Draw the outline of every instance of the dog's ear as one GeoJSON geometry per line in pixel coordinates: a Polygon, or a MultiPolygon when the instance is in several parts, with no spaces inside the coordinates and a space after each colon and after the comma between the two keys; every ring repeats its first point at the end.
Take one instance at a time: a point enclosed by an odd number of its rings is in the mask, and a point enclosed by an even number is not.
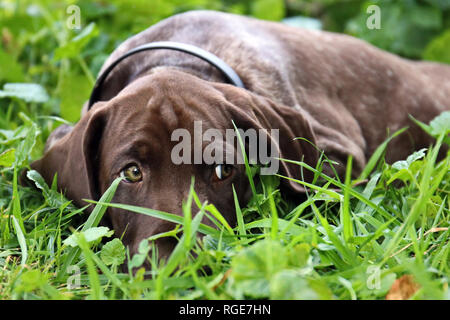
{"type": "Polygon", "coordinates": [[[31,168],[39,172],[48,184],[51,184],[56,173],[57,176],[58,189],[64,192],[69,199],[73,199],[74,203],[79,206],[83,206],[87,204],[81,199],[89,199],[98,200],[100,193],[98,185],[98,155],[101,138],[108,119],[108,110],[105,103],[97,103],[94,108],[83,117],[71,130],[58,140],[53,142],[45,152],[42,158],[30,164],[31,168]]]}
{"type": "MultiPolygon", "coordinates": [[[[271,100],[241,89],[228,86],[222,86],[220,90],[224,94],[225,98],[228,102],[229,117],[233,120],[238,128],[245,130],[251,128],[260,129],[270,135],[271,143],[277,148],[278,158],[287,159],[297,161],[303,161],[314,168],[319,158],[319,153],[315,147],[315,137],[309,122],[301,110],[275,103],[271,100]],[[278,138],[274,142],[273,129],[278,129],[278,138]],[[300,139],[295,138],[303,138],[306,140],[300,139]]],[[[279,174],[287,177],[308,182],[312,181],[314,173],[296,164],[289,163],[285,161],[279,161],[279,174]]],[[[282,179],[282,184],[295,193],[305,193],[305,188],[300,184],[288,179],[282,179]]]]}

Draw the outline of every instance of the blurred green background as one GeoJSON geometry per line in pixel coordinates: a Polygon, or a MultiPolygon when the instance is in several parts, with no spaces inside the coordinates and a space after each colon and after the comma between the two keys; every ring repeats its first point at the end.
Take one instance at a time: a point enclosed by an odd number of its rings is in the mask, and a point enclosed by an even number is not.
{"type": "Polygon", "coordinates": [[[44,136],[57,124],[51,116],[59,116],[70,122],[77,122],[83,104],[89,96],[96,75],[107,56],[126,38],[173,14],[195,9],[210,9],[248,15],[267,20],[281,21],[298,26],[328,30],[350,34],[368,41],[381,48],[412,59],[424,59],[450,63],[450,0],[430,0],[370,1],[356,0],[352,1],[324,0],[229,0],[149,0],[77,1],[43,0],[25,1],[1,0],[0,5],[0,90],[0,129],[13,129],[16,124],[17,115],[20,110],[34,120],[39,121],[44,129],[44,136]],[[366,25],[368,17],[367,8],[375,3],[381,10],[381,29],[370,30],[366,25]],[[81,20],[81,30],[71,30],[65,25],[72,14],[66,10],[73,4],[80,8],[81,20]],[[20,83],[32,83],[37,85],[25,86],[20,83]],[[15,85],[4,85],[8,83],[19,83],[15,85]]]}

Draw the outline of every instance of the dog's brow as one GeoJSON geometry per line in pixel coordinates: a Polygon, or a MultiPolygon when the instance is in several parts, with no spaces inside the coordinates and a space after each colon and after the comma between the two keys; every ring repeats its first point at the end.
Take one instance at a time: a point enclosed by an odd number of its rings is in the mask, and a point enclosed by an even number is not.
{"type": "Polygon", "coordinates": [[[118,150],[116,158],[113,160],[112,165],[113,169],[122,166],[127,164],[123,162],[134,160],[142,162],[149,161],[152,156],[152,153],[158,153],[158,150],[152,147],[149,141],[141,140],[136,140],[131,143],[127,144],[122,150],[120,149],[118,150]]]}

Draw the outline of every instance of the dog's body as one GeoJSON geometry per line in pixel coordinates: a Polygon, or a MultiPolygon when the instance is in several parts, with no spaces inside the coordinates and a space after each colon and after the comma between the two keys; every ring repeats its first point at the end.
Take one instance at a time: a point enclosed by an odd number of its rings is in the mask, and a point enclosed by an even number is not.
{"type": "MultiPolygon", "coordinates": [[[[127,162],[138,162],[145,176],[139,184],[121,185],[114,200],[181,214],[181,202],[188,192],[192,174],[196,177],[196,189],[201,199],[213,202],[232,224],[234,222],[234,209],[231,185],[235,186],[240,201],[247,202],[250,194],[243,167],[237,167],[229,181],[211,182],[197,166],[176,166],[170,160],[171,132],[179,127],[191,130],[193,121],[202,120],[209,128],[232,129],[232,119],[242,128],[280,129],[280,156],[294,160],[302,160],[314,166],[320,154],[307,142],[292,138],[303,137],[313,143],[331,159],[338,162],[337,171],[342,176],[348,155],[353,155],[354,175],[358,175],[375,149],[392,133],[408,125],[410,129],[391,142],[387,157],[390,162],[404,158],[416,149],[429,146],[432,140],[409,119],[409,115],[426,123],[450,107],[450,67],[441,64],[409,61],[383,51],[350,36],[294,28],[280,24],[217,12],[197,11],[171,17],[129,39],[113,52],[103,66],[103,70],[113,61],[129,50],[146,43],[158,41],[175,41],[195,45],[216,55],[232,67],[244,82],[246,90],[226,84],[220,72],[211,65],[185,53],[163,50],[139,53],[121,62],[106,80],[100,103],[95,104],[90,112],[85,109],[81,120],[69,134],[55,134],[49,141],[49,146],[44,157],[33,165],[49,183],[57,171],[60,187],[80,206],[83,198],[99,198],[127,162]]],[[[140,239],[172,228],[171,224],[147,217],[112,210],[109,214],[112,225],[119,237],[126,229],[124,240],[135,253],[140,239]]],[[[283,165],[280,173],[290,177],[308,180],[311,174],[300,174],[297,166],[283,165]]],[[[300,185],[285,181],[285,186],[294,191],[303,191],[300,185]]],[[[162,254],[169,252],[174,244],[160,242],[162,254]]]]}
{"type": "MultiPolygon", "coordinates": [[[[426,123],[450,106],[450,67],[431,63],[408,61],[380,50],[358,39],[345,35],[299,29],[279,24],[214,12],[192,12],[172,17],[129,39],[110,55],[103,69],[125,52],[144,43],[168,40],[189,43],[210,51],[228,63],[242,78],[248,90],[286,106],[300,109],[306,113],[318,140],[316,145],[323,150],[339,148],[337,158],[340,162],[342,153],[353,155],[360,169],[371,154],[387,138],[387,129],[392,133],[405,126],[412,126],[408,114],[426,123]]],[[[182,53],[160,52],[143,52],[117,68],[106,87],[110,88],[103,98],[110,99],[129,83],[157,67],[173,66],[208,81],[224,81],[217,70],[199,59],[182,53]]],[[[429,145],[430,139],[422,130],[412,133],[414,141],[399,139],[390,144],[389,162],[402,159],[415,149],[429,145]]]]}

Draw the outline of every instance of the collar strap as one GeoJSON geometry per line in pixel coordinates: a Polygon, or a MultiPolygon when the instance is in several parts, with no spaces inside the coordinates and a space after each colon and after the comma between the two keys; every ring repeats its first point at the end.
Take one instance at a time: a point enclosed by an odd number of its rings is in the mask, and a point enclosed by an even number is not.
{"type": "Polygon", "coordinates": [[[88,111],[95,102],[99,101],[101,90],[103,83],[112,70],[123,60],[130,56],[143,51],[159,49],[165,49],[179,51],[195,56],[207,62],[217,68],[225,77],[229,83],[241,88],[245,88],[242,81],[235,71],[227,64],[222,60],[213,54],[207,51],[195,46],[183,43],[166,41],[159,42],[154,42],[145,44],[132,49],[111,63],[97,79],[90,97],[88,105],[88,111]]]}

